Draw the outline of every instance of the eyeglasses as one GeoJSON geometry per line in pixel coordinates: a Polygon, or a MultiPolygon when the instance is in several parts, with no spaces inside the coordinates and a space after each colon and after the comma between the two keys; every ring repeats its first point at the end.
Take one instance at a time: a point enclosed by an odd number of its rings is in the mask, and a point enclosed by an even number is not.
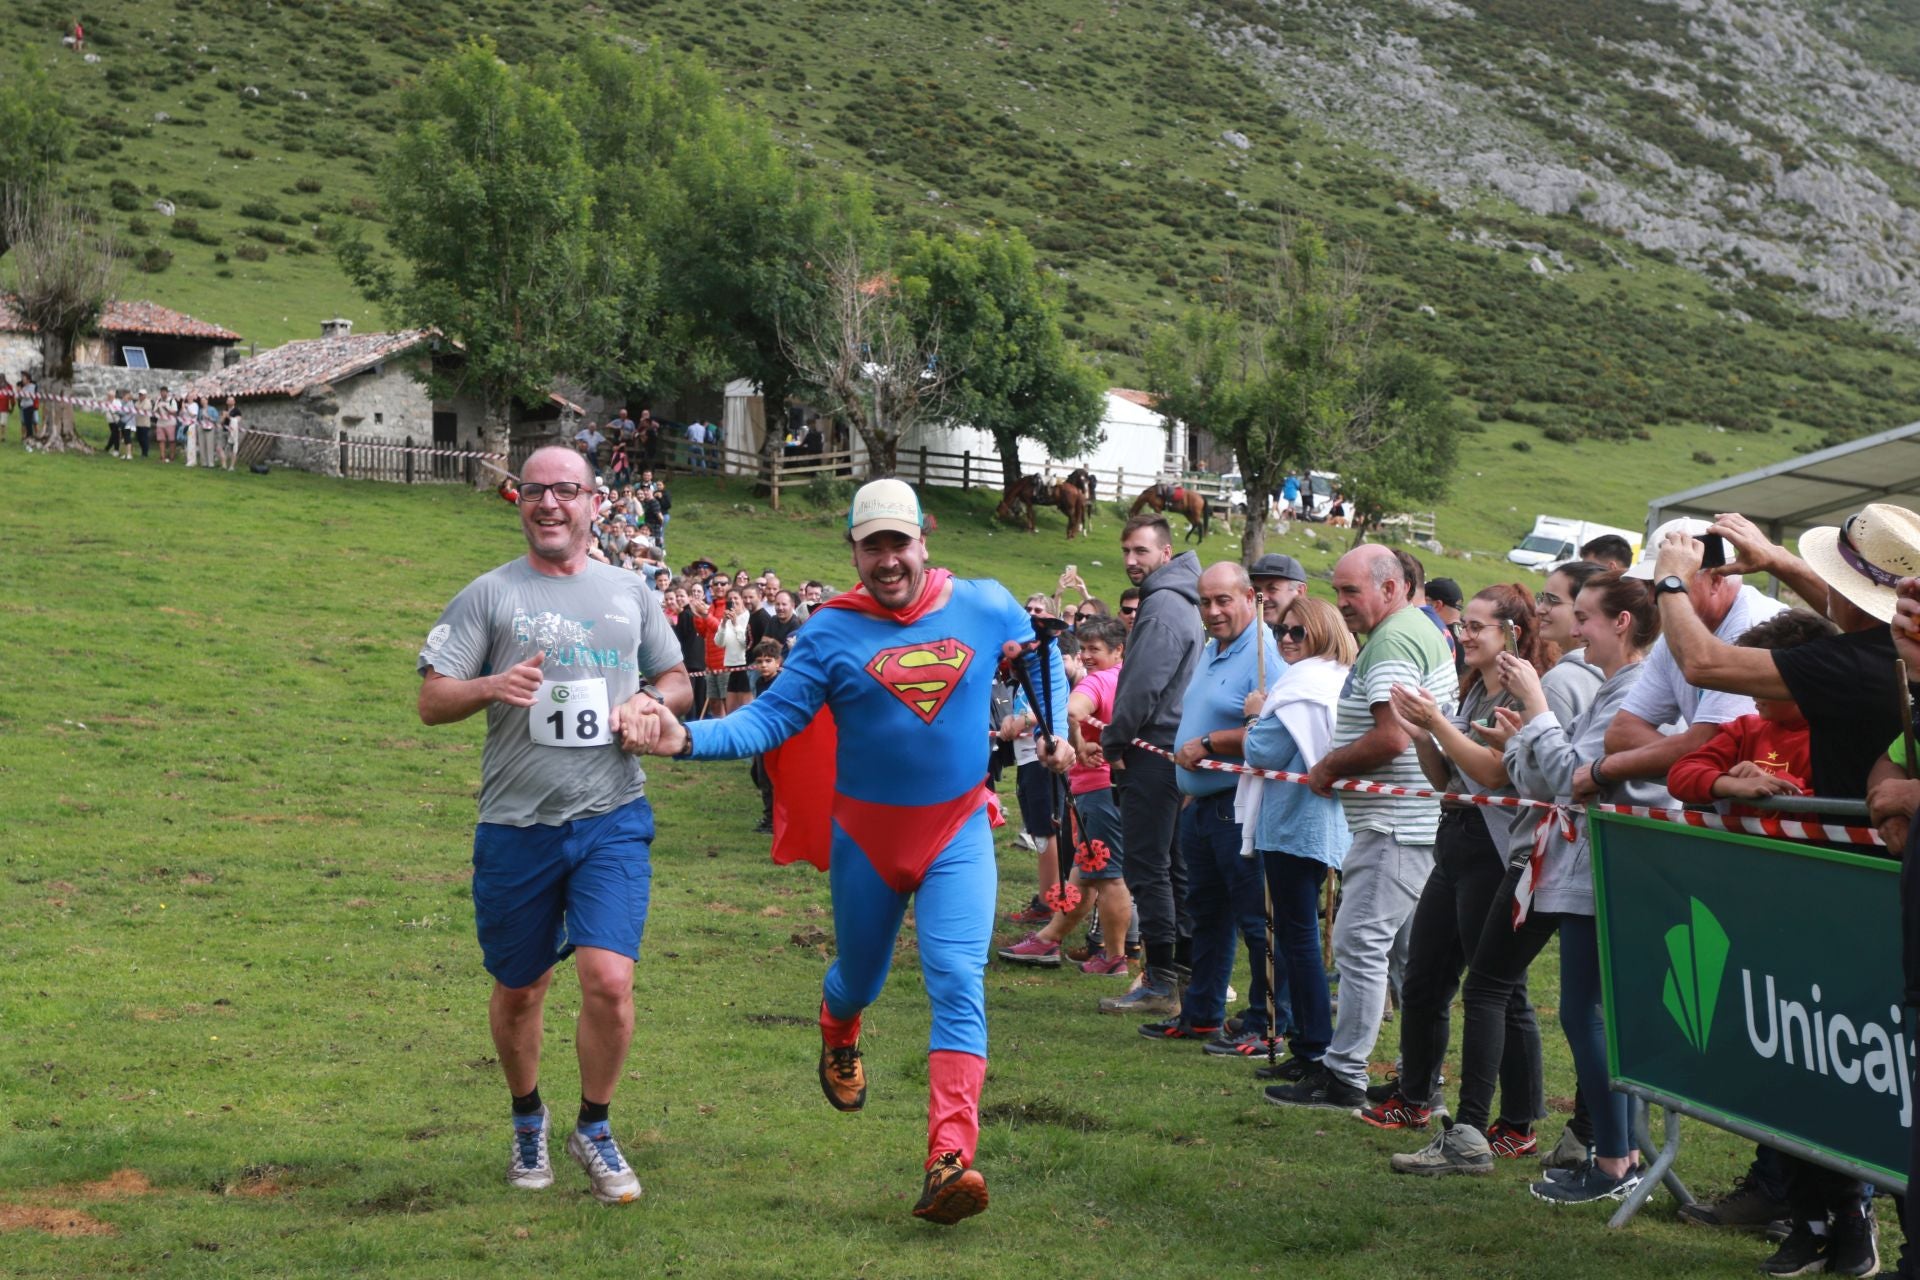
{"type": "Polygon", "coordinates": [[[1126,606],[1122,605],[1119,610],[1120,614],[1124,616],[1134,616],[1138,611],[1138,606],[1126,606]]]}
{"type": "Polygon", "coordinates": [[[1497,622],[1486,622],[1467,620],[1457,625],[1466,635],[1477,636],[1490,629],[1497,630],[1502,626],[1497,622]]]}
{"type": "Polygon", "coordinates": [[[564,503],[574,501],[587,487],[578,482],[558,482],[550,484],[535,482],[523,482],[518,489],[518,500],[521,505],[536,505],[549,491],[557,501],[564,503]]]}
{"type": "Polygon", "coordinates": [[[1546,608],[1553,608],[1567,602],[1551,591],[1537,591],[1534,596],[1535,605],[1546,608]]]}
{"type": "Polygon", "coordinates": [[[1297,624],[1277,628],[1277,633],[1279,637],[1297,644],[1304,643],[1307,636],[1307,629],[1302,625],[1297,624]]]}

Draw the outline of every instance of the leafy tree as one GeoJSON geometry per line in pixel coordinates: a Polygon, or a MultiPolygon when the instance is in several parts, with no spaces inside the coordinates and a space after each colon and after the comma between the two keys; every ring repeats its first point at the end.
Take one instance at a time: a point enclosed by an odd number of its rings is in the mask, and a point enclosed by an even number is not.
{"type": "Polygon", "coordinates": [[[1023,439],[1038,442],[1052,457],[1072,457],[1099,444],[1104,413],[1103,380],[1061,334],[1054,282],[1037,267],[1031,246],[1018,231],[955,236],[914,233],[898,266],[901,277],[914,280],[923,308],[922,323],[938,330],[940,359],[950,376],[945,408],[953,418],[991,433],[1002,463],[1004,485],[1010,486],[1020,478],[1018,450],[1023,439]]]}
{"type": "MultiPolygon", "coordinates": [[[[705,385],[733,376],[758,382],[769,414],[768,452],[781,447],[783,411],[796,377],[780,334],[816,308],[826,276],[811,265],[825,260],[829,241],[853,228],[870,240],[873,221],[860,201],[851,218],[837,217],[832,193],[805,181],[762,117],[729,102],[719,81],[697,57],[656,45],[643,55],[604,41],[589,41],[571,58],[545,71],[578,130],[595,186],[595,241],[620,247],[630,261],[651,260],[668,287],[660,293],[658,312],[630,307],[615,322],[625,333],[618,346],[634,351],[656,341],[684,384],[705,385]]],[[[614,364],[601,381],[634,374],[636,366],[614,364]]]]}
{"type": "MultiPolygon", "coordinates": [[[[115,263],[111,240],[73,205],[44,195],[12,203],[4,220],[11,245],[10,300],[23,321],[38,334],[42,355],[40,389],[45,396],[67,396],[72,394],[75,347],[80,336],[92,328],[114,295],[115,263]]],[[[93,452],[92,448],[75,432],[71,403],[42,401],[43,446],[51,451],[93,452]]]]}
{"type": "Polygon", "coordinates": [[[380,171],[379,186],[389,221],[388,240],[404,264],[395,272],[357,238],[343,241],[340,260],[357,285],[403,324],[435,328],[464,352],[455,383],[476,389],[486,405],[485,448],[503,452],[508,448],[512,404],[544,401],[557,375],[580,368],[592,337],[604,329],[611,301],[592,271],[590,178],[577,133],[553,95],[498,58],[490,41],[467,45],[431,68],[403,98],[401,133],[380,171]]]}
{"type": "Polygon", "coordinates": [[[1461,419],[1432,363],[1405,350],[1380,353],[1359,373],[1351,414],[1332,439],[1324,441],[1315,454],[1340,473],[1342,491],[1354,504],[1355,543],[1385,515],[1443,497],[1456,461],[1461,419]]]}
{"type": "MultiPolygon", "coordinates": [[[[72,129],[45,68],[28,55],[23,55],[13,73],[0,79],[0,211],[29,207],[51,184],[58,169],[69,158],[72,129]]],[[[12,216],[0,216],[0,257],[6,254],[13,241],[12,216]]]]}

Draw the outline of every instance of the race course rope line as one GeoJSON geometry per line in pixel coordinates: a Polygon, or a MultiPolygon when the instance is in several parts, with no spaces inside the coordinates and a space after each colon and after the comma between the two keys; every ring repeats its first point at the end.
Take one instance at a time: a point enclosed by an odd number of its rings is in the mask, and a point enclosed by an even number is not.
{"type": "MultiPolygon", "coordinates": [[[[288,440],[326,448],[341,448],[413,454],[427,456],[485,460],[497,460],[506,458],[504,453],[374,442],[348,441],[344,445],[339,441],[320,437],[268,431],[248,426],[242,423],[243,436],[288,440]]],[[[47,393],[39,393],[37,403],[60,403],[87,410],[105,412],[110,408],[110,401],[47,393]]],[[[123,401],[123,406],[131,413],[131,403],[123,401]]]]}

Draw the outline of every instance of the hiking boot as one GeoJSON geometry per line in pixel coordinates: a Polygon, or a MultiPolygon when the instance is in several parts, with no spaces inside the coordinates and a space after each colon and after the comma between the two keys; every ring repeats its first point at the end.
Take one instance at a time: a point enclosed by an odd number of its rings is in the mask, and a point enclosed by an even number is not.
{"type": "Polygon", "coordinates": [[[818,1073],[823,1092],[831,1105],[842,1112],[856,1112],[863,1108],[867,1091],[860,1051],[856,1045],[829,1047],[823,1044],[818,1067],[818,1073]]]}
{"type": "Polygon", "coordinates": [[[1877,1227],[1870,1202],[1859,1211],[1835,1212],[1830,1229],[1827,1260],[1827,1274],[1855,1277],[1875,1276],[1881,1268],[1877,1245],[1877,1227]]]}
{"type": "Polygon", "coordinates": [[[1225,1059],[1241,1060],[1266,1056],[1270,1044],[1278,1047],[1278,1040],[1271,1040],[1259,1031],[1247,1029],[1243,1026],[1237,1029],[1229,1023],[1203,1045],[1203,1053],[1225,1059]]]}
{"type": "Polygon", "coordinates": [[[1485,1135],[1496,1159],[1519,1159],[1536,1154],[1538,1149],[1538,1137],[1529,1129],[1521,1129],[1502,1120],[1496,1120],[1489,1127],[1485,1135]]]}
{"type": "Polygon", "coordinates": [[[634,1201],[642,1194],[641,1184],[621,1154],[606,1122],[602,1121],[573,1131],[566,1142],[567,1152],[586,1170],[594,1198],[603,1204],[622,1204],[634,1201]]]}
{"type": "Polygon", "coordinates": [[[1640,1184],[1645,1171],[1643,1166],[1634,1165],[1617,1179],[1602,1171],[1595,1160],[1589,1160],[1578,1169],[1559,1177],[1549,1178],[1530,1184],[1529,1191],[1536,1199],[1555,1204],[1575,1204],[1622,1200],[1640,1184]]]}
{"type": "Polygon", "coordinates": [[[1057,967],[1062,963],[1059,944],[1042,939],[1037,933],[1030,933],[1018,942],[1010,946],[999,949],[997,953],[1000,959],[1012,963],[1034,966],[1057,967]]]}
{"type": "Polygon", "coordinates": [[[1139,1029],[1141,1036],[1155,1040],[1204,1040],[1217,1034],[1221,1029],[1217,1026],[1194,1026],[1176,1016],[1144,1024],[1139,1029]]]}
{"type": "Polygon", "coordinates": [[[1770,1221],[1789,1215],[1789,1208],[1784,1201],[1772,1199],[1749,1175],[1737,1179],[1731,1190],[1717,1201],[1699,1202],[1679,1209],[1679,1220],[1694,1225],[1761,1231],[1770,1221]]]}
{"type": "Polygon", "coordinates": [[[1828,1239],[1823,1236],[1817,1236],[1804,1224],[1796,1223],[1776,1252],[1759,1264],[1759,1270],[1765,1275],[1787,1277],[1821,1272],[1826,1269],[1829,1258],[1828,1239]]]}
{"type": "Polygon", "coordinates": [[[1384,1129],[1425,1129],[1430,1125],[1432,1108],[1409,1102],[1397,1094],[1388,1100],[1358,1108],[1352,1113],[1356,1118],[1374,1127],[1384,1129]]]}
{"type": "Polygon", "coordinates": [[[1095,955],[1085,960],[1079,967],[1082,973],[1097,976],[1129,976],[1129,965],[1125,955],[1115,956],[1095,955]]]}
{"type": "Polygon", "coordinates": [[[1494,1159],[1491,1149],[1484,1136],[1470,1125],[1454,1124],[1443,1128],[1427,1146],[1416,1152],[1394,1154],[1389,1158],[1392,1172],[1428,1176],[1442,1176],[1455,1174],[1482,1175],[1492,1172],[1494,1159]]]}
{"type": "Polygon", "coordinates": [[[549,1153],[548,1134],[549,1111],[544,1104],[536,1114],[513,1116],[513,1141],[507,1179],[511,1186],[519,1189],[536,1190],[550,1187],[554,1179],[549,1153]]]}
{"type": "Polygon", "coordinates": [[[1007,914],[1005,919],[1011,923],[1033,925],[1043,925],[1052,919],[1052,911],[1042,903],[1038,896],[1033,896],[1028,903],[1020,909],[1007,914]]]}
{"type": "Polygon", "coordinates": [[[1098,1006],[1101,1013],[1142,1016],[1178,1017],[1181,1009],[1180,997],[1169,973],[1149,970],[1139,984],[1125,994],[1101,999],[1098,1006]]]}
{"type": "Polygon", "coordinates": [[[1306,1077],[1296,1083],[1271,1085],[1264,1090],[1264,1098],[1273,1105],[1350,1111],[1364,1103],[1364,1091],[1337,1078],[1322,1064],[1316,1063],[1306,1077]]]}
{"type": "Polygon", "coordinates": [[[1549,1171],[1578,1169],[1591,1155],[1590,1149],[1568,1124],[1553,1148],[1540,1157],[1543,1168],[1549,1171]]]}
{"type": "Polygon", "coordinates": [[[1275,1064],[1266,1064],[1256,1067],[1253,1074],[1259,1080],[1276,1080],[1295,1084],[1305,1079],[1319,1064],[1318,1060],[1308,1060],[1293,1055],[1275,1064]]]}
{"type": "Polygon", "coordinates": [[[914,1216],[943,1225],[950,1225],[986,1210],[989,1200],[987,1186],[982,1175],[966,1166],[958,1150],[940,1153],[927,1170],[922,1195],[912,1210],[914,1216]]]}

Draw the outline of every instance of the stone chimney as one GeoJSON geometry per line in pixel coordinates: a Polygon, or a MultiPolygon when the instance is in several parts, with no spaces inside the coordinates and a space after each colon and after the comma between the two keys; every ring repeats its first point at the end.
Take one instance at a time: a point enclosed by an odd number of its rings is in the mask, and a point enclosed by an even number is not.
{"type": "Polygon", "coordinates": [[[352,329],[352,323],[350,319],[337,317],[321,322],[322,338],[333,338],[350,336],[352,329]]]}

